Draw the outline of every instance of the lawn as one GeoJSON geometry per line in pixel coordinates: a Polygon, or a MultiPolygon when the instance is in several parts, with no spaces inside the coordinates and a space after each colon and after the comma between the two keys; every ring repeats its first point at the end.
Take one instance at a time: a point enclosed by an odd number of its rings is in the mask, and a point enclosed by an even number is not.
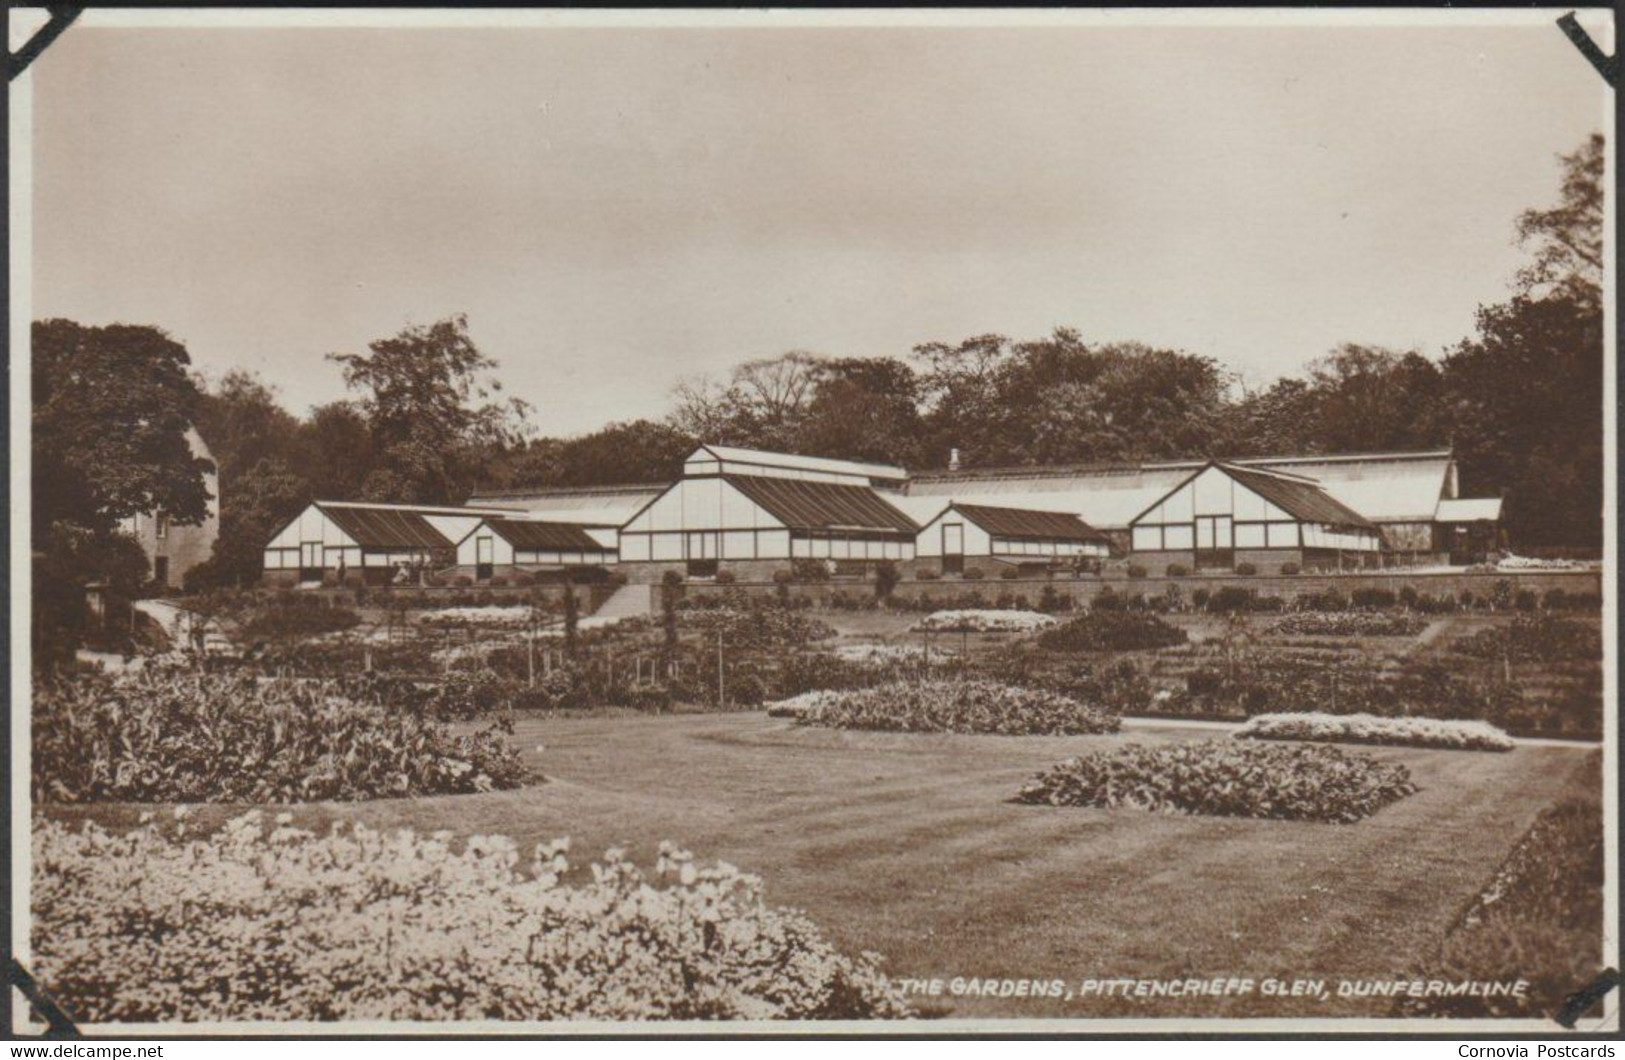
{"type": "MultiPolygon", "coordinates": [[[[569,834],[577,861],[619,843],[648,865],[660,839],[676,839],[704,860],[723,858],[765,878],[771,902],[805,908],[845,948],[878,950],[894,976],[1040,979],[1210,977],[1397,977],[1415,969],[1543,807],[1582,788],[1595,749],[1526,745],[1507,755],[1383,748],[1370,752],[1409,765],[1422,791],[1352,826],[1167,816],[1132,810],[1059,809],[1010,803],[1023,779],[1071,754],[1128,740],[1184,740],[1212,733],[1159,726],[1110,737],[1045,738],[857,733],[805,728],[756,714],[533,719],[519,723],[516,741],[549,782],[511,793],[293,807],[297,824],[356,817],[374,825],[507,834],[524,843],[569,834]]],[[[1387,1014],[1383,1001],[1251,998],[1188,1000],[942,998],[931,1011],[958,1017],[1146,1015],[1322,1016],[1387,1014]]],[[[143,807],[49,809],[53,815],[132,821],[143,807]]],[[[225,819],[234,809],[211,806],[198,815],[206,822],[225,819]]]]}

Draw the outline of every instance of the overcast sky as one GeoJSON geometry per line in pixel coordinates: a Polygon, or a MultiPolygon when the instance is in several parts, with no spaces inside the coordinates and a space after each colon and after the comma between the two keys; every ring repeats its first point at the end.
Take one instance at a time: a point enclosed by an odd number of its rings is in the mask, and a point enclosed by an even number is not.
{"type": "Polygon", "coordinates": [[[1092,340],[1134,339],[1213,356],[1258,383],[1289,373],[1344,340],[1419,349],[1433,357],[1471,331],[1475,306],[1500,299],[1523,256],[1511,242],[1516,213],[1556,198],[1556,156],[1608,122],[1603,80],[1550,23],[1523,28],[879,29],[171,30],[74,27],[35,64],[35,316],[158,324],[182,341],[207,374],[247,367],[275,385],[295,412],[343,395],[339,371],[322,357],[458,311],[546,434],[574,434],[616,420],[664,415],[677,378],[799,348],[835,356],[905,356],[916,343],[997,332],[1028,339],[1070,324],[1092,340]]]}

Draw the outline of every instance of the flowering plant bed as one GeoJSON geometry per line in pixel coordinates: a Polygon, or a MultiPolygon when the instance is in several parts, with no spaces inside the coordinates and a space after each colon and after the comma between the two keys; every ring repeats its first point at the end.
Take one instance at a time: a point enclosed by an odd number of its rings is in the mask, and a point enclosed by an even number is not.
{"type": "Polygon", "coordinates": [[[1017,801],[1058,806],[1133,807],[1161,812],[1352,823],[1417,790],[1404,766],[1387,764],[1369,756],[1313,744],[1263,744],[1219,739],[1153,746],[1135,744],[1073,758],[1041,774],[1021,789],[1017,801]]]}
{"type": "Polygon", "coordinates": [[[920,663],[929,660],[935,662],[954,657],[957,653],[950,649],[933,645],[927,654],[926,646],[918,644],[886,644],[860,643],[839,645],[834,648],[832,654],[844,661],[877,665],[896,663],[920,663]]]}
{"type": "Polygon", "coordinates": [[[910,627],[915,632],[1023,633],[1047,628],[1056,624],[1058,620],[1052,616],[1032,611],[1010,610],[945,610],[931,613],[910,627]]]}
{"type": "Polygon", "coordinates": [[[1312,741],[1506,752],[1513,750],[1516,744],[1503,731],[1485,722],[1469,720],[1448,720],[1420,717],[1388,717],[1365,714],[1333,715],[1322,713],[1274,713],[1254,716],[1232,735],[1239,738],[1312,741]]]}
{"type": "Polygon", "coordinates": [[[32,797],[41,802],[133,801],[138,802],[278,802],[361,799],[470,792],[519,787],[529,775],[501,725],[461,736],[416,711],[388,709],[379,698],[330,680],[257,681],[253,677],[195,674],[141,674],[114,680],[96,677],[37,685],[33,701],[32,797]]]}
{"type": "Polygon", "coordinates": [[[800,715],[805,723],[847,729],[914,732],[950,732],[1030,735],[1093,734],[1119,731],[1121,721],[1114,715],[1055,692],[976,680],[928,680],[915,682],[899,681],[868,688],[843,690],[807,704],[800,715]]]}
{"type": "Polygon", "coordinates": [[[1414,636],[1427,627],[1427,620],[1418,615],[1406,613],[1304,611],[1288,615],[1271,626],[1271,633],[1307,636],[1414,636]]]}
{"type": "Polygon", "coordinates": [[[418,620],[421,625],[441,627],[512,626],[527,626],[534,622],[558,621],[556,616],[538,612],[529,606],[519,605],[491,605],[487,606],[463,606],[443,608],[425,613],[418,620]]]}
{"type": "Polygon", "coordinates": [[[685,852],[663,843],[653,880],[612,848],[585,879],[569,882],[568,839],[538,845],[528,859],[504,836],[473,836],[457,850],[448,831],[429,836],[340,824],[321,837],[253,812],[206,836],[190,835],[183,821],[147,824],[116,836],[91,823],[78,831],[58,822],[35,823],[33,851],[34,970],[47,989],[81,1019],[96,1021],[301,1020],[844,1019],[904,1017],[909,1009],[870,956],[844,957],[802,913],[765,906],[760,881],[724,863],[703,869],[685,852]]]}
{"type": "Polygon", "coordinates": [[[1124,651],[1153,649],[1187,643],[1187,634],[1158,616],[1149,612],[1101,609],[1091,611],[1045,631],[1039,638],[1040,646],[1049,651],[1091,651],[1114,650],[1124,651]]]}
{"type": "Polygon", "coordinates": [[[812,690],[764,705],[769,717],[801,718],[815,713],[824,707],[836,701],[842,693],[831,690],[812,690]]]}

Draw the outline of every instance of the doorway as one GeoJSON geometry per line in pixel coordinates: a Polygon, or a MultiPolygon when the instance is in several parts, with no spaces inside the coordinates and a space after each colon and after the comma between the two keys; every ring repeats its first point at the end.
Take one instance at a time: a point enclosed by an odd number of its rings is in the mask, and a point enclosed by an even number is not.
{"type": "Polygon", "coordinates": [[[1232,569],[1234,565],[1233,532],[1233,521],[1230,515],[1198,516],[1195,520],[1195,565],[1197,569],[1232,569]]]}
{"type": "Polygon", "coordinates": [[[477,581],[489,581],[494,575],[493,539],[489,536],[481,536],[476,539],[476,568],[475,575],[477,581]]]}
{"type": "Polygon", "coordinates": [[[942,574],[962,574],[964,567],[964,528],[962,523],[944,523],[941,528],[942,574]]]}

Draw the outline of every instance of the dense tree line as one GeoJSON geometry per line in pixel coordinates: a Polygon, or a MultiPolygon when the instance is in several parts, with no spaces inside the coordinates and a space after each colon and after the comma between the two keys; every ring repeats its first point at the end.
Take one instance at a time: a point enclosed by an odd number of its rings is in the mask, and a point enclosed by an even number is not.
{"type": "Polygon", "coordinates": [[[1303,373],[1251,390],[1211,357],[1132,343],[1095,343],[1070,327],[1030,341],[992,335],[923,343],[900,357],[839,358],[798,351],[741,364],[724,378],[685,380],[665,421],[625,421],[573,439],[536,435],[523,402],[501,398],[494,362],[475,347],[460,316],[375,341],[366,352],[332,354],[352,395],[295,417],[254,375],[236,371],[209,385],[190,374],[185,350],[157,328],[42,321],[34,329],[34,530],[41,590],[70,595],[89,576],[133,577],[129,543],[118,541],[117,519],[161,507],[182,523],[202,515],[202,480],[181,435],[192,421],[214,450],[223,496],[219,545],[197,580],[233,584],[257,577],[263,542],[313,497],[457,504],[477,488],[586,485],[670,480],[698,440],[939,469],[956,448],[967,466],[1126,462],[1154,458],[1391,450],[1454,445],[1470,492],[1505,494],[1513,539],[1523,545],[1600,546],[1602,497],[1602,288],[1603,140],[1599,134],[1563,158],[1558,205],[1521,214],[1515,232],[1531,253],[1506,302],[1480,307],[1475,332],[1434,361],[1421,353],[1348,343],[1309,362],[1303,373]]]}

